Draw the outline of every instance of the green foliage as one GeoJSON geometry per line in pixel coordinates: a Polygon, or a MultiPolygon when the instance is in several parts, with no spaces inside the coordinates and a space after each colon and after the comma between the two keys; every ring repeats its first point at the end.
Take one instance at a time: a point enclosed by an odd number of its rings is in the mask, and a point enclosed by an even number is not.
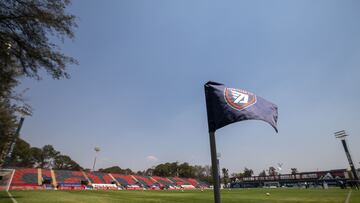
{"type": "Polygon", "coordinates": [[[0,97],[0,169],[5,159],[6,154],[8,151],[10,147],[10,143],[13,141],[15,133],[16,127],[16,121],[15,110],[10,103],[8,99],[0,97]]]}
{"type": "Polygon", "coordinates": [[[65,155],[57,155],[54,160],[54,168],[57,169],[77,170],[81,170],[82,169],[81,166],[71,159],[69,156],[65,155]]]}
{"type": "Polygon", "coordinates": [[[228,169],[224,168],[222,168],[223,178],[223,182],[225,186],[226,187],[228,186],[226,185],[230,182],[229,177],[228,169]]]}
{"type": "Polygon", "coordinates": [[[260,172],[258,176],[265,177],[266,175],[266,174],[265,170],[264,170],[260,172]]]}
{"type": "Polygon", "coordinates": [[[178,176],[176,177],[192,178],[196,178],[202,181],[203,181],[211,183],[214,181],[212,179],[210,166],[204,166],[196,165],[192,166],[186,162],[179,164],[178,162],[174,162],[170,163],[168,162],[166,163],[157,165],[152,170],[152,168],[147,170],[147,172],[151,172],[152,175],[156,176],[169,177],[173,177],[178,176]]]}
{"type": "Polygon", "coordinates": [[[22,94],[16,93],[15,89],[20,83],[20,78],[25,76],[31,78],[40,79],[41,71],[43,70],[56,79],[65,78],[70,78],[65,69],[66,65],[71,64],[75,64],[78,62],[71,57],[64,55],[56,44],[50,41],[50,39],[58,38],[63,42],[65,38],[73,39],[74,35],[73,30],[76,26],[74,15],[66,13],[65,9],[70,4],[70,0],[4,0],[0,2],[0,140],[0,168],[2,167],[6,154],[15,135],[17,113],[21,113],[27,115],[31,115],[31,107],[25,103],[22,94]]]}
{"type": "Polygon", "coordinates": [[[59,47],[55,44],[50,42],[49,38],[49,34],[59,38],[62,42],[66,38],[74,38],[73,28],[76,27],[75,16],[65,12],[65,8],[70,4],[69,0],[8,0],[4,1],[0,1],[0,65],[3,70],[11,71],[15,71],[17,76],[22,75],[39,79],[39,70],[43,69],[47,71],[52,77],[57,79],[70,76],[65,71],[65,65],[69,63],[76,63],[75,59],[64,55],[59,51],[59,47]]]}
{"type": "Polygon", "coordinates": [[[28,168],[34,167],[47,168],[60,169],[75,170],[79,170],[83,168],[68,156],[62,154],[54,149],[53,145],[46,145],[41,148],[32,147],[25,141],[19,138],[18,138],[12,154],[11,161],[6,167],[30,167],[28,168]]]}
{"type": "Polygon", "coordinates": [[[251,169],[249,169],[245,167],[244,170],[243,174],[245,178],[246,177],[251,177],[253,174],[253,170],[251,169]]]}
{"type": "Polygon", "coordinates": [[[298,173],[298,169],[296,168],[291,168],[291,173],[292,175],[296,175],[298,173]]]}
{"type": "Polygon", "coordinates": [[[272,166],[270,166],[268,170],[269,176],[276,176],[277,174],[276,168],[272,166]]]}
{"type": "Polygon", "coordinates": [[[109,173],[115,173],[127,175],[131,175],[135,174],[132,170],[128,168],[124,169],[123,169],[118,166],[111,166],[113,167],[104,168],[106,169],[100,168],[99,170],[100,172],[109,173]]]}

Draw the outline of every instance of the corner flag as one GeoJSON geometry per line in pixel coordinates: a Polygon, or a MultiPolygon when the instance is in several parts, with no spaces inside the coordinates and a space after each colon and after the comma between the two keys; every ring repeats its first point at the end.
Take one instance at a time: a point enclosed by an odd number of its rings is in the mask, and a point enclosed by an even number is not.
{"type": "Polygon", "coordinates": [[[261,120],[269,123],[278,133],[277,126],[278,110],[277,106],[266,100],[248,91],[236,88],[230,88],[226,87],[222,84],[210,81],[205,84],[205,91],[208,120],[209,132],[214,132],[218,129],[235,122],[246,120],[261,120]]]}
{"type": "Polygon", "coordinates": [[[219,83],[209,81],[204,85],[205,89],[206,105],[207,111],[209,132],[211,156],[212,168],[212,172],[214,183],[214,203],[221,203],[220,192],[220,182],[219,169],[216,150],[215,131],[220,128],[232,123],[245,120],[262,120],[268,123],[278,132],[277,127],[278,110],[277,106],[250,92],[241,89],[233,88],[228,88],[219,83]]]}

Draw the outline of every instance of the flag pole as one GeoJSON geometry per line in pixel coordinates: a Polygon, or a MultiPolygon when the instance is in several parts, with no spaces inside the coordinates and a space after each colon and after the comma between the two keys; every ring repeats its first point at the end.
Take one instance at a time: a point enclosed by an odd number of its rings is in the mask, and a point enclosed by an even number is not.
{"type": "Polygon", "coordinates": [[[213,187],[214,195],[214,202],[217,203],[221,203],[220,192],[220,183],[219,168],[217,158],[216,145],[215,136],[215,132],[209,132],[210,144],[211,155],[212,167],[212,173],[214,184],[214,189],[213,187]]]}

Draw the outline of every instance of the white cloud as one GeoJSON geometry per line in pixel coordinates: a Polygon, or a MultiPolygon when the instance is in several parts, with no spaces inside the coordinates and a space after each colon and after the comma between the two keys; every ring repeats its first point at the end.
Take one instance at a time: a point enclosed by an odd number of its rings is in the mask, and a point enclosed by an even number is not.
{"type": "Polygon", "coordinates": [[[152,155],[150,155],[146,157],[147,161],[152,162],[157,162],[158,160],[158,158],[152,155]]]}

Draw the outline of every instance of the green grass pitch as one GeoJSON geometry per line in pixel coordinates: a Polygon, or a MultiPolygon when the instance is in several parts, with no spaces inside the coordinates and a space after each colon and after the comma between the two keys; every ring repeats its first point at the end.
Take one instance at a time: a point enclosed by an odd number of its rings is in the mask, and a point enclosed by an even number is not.
{"type": "MultiPolygon", "coordinates": [[[[11,193],[18,203],[43,203],[62,202],[105,203],[115,202],[126,203],[178,203],[182,202],[209,203],[213,201],[213,194],[211,190],[209,190],[202,192],[197,190],[195,191],[111,191],[10,191],[11,193]]],[[[350,190],[332,189],[325,190],[319,189],[288,189],[283,188],[279,189],[244,189],[222,190],[221,193],[223,203],[306,203],[344,203],[350,190]],[[266,193],[270,193],[270,195],[266,195],[266,193]]],[[[356,190],[352,190],[349,200],[349,203],[360,203],[360,191],[356,190]]],[[[2,191],[0,193],[0,203],[13,203],[6,192],[2,191]]]]}

